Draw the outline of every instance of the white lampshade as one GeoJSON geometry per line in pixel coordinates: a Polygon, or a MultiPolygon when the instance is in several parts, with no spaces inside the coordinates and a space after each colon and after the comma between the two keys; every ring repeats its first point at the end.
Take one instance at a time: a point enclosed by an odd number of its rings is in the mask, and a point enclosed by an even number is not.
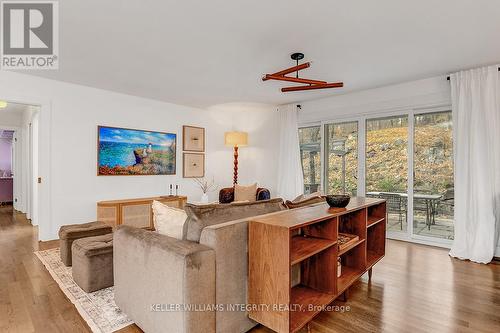
{"type": "Polygon", "coordinates": [[[233,147],[236,146],[240,147],[249,145],[248,144],[248,133],[244,132],[240,132],[235,131],[231,132],[226,132],[225,135],[225,145],[233,147]]]}

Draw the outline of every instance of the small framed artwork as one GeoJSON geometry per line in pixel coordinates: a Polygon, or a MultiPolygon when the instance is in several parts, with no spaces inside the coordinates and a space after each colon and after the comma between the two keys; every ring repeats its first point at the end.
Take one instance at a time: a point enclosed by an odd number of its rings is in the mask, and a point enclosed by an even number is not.
{"type": "Polygon", "coordinates": [[[200,127],[188,126],[184,125],[183,128],[183,151],[204,152],[205,150],[205,129],[200,127]]]}
{"type": "Polygon", "coordinates": [[[205,155],[201,153],[183,153],[183,178],[203,178],[205,173],[205,155]]]}

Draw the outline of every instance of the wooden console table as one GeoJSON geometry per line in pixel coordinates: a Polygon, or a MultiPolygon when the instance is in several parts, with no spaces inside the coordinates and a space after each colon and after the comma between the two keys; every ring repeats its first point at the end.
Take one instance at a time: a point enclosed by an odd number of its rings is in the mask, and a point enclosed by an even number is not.
{"type": "Polygon", "coordinates": [[[160,197],[140,198],[119,200],[101,201],[97,203],[97,220],[105,222],[114,227],[122,224],[140,228],[154,229],[152,208],[151,205],[154,200],[161,202],[169,206],[183,209],[188,197],[182,196],[162,196],[160,197]]]}
{"type": "Polygon", "coordinates": [[[342,294],[367,271],[371,278],[371,268],[385,255],[386,211],[386,200],[358,197],[354,197],[346,208],[331,209],[327,204],[291,210],[252,220],[249,225],[249,303],[257,305],[249,313],[250,318],[279,333],[296,332],[306,325],[326,306],[342,294]],[[358,235],[360,240],[339,252],[337,240],[339,232],[358,235]],[[339,257],[341,261],[341,275],[337,278],[337,263],[339,257]],[[300,277],[292,277],[292,267],[300,271],[300,277]]]}

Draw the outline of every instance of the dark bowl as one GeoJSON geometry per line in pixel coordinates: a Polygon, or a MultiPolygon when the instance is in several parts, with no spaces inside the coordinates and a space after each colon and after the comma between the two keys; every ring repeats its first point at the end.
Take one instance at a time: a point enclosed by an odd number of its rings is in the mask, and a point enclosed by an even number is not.
{"type": "Polygon", "coordinates": [[[333,207],[338,208],[343,208],[347,206],[350,201],[350,196],[348,195],[326,195],[326,200],[329,206],[333,208],[333,207]]]}

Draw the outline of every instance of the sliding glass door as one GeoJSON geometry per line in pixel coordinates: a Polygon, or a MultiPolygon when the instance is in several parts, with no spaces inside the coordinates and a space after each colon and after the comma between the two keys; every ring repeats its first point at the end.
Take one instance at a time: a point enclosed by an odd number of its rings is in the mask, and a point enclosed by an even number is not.
{"type": "Polygon", "coordinates": [[[413,163],[414,167],[413,192],[413,234],[421,236],[434,237],[448,239],[453,239],[454,180],[453,175],[453,151],[452,118],[451,111],[420,114],[414,115],[414,148],[413,163]]]}
{"type": "Polygon", "coordinates": [[[366,195],[372,197],[387,199],[388,215],[387,228],[388,232],[407,232],[408,206],[408,115],[369,119],[366,122],[366,195]]]}
{"type": "Polygon", "coordinates": [[[358,166],[358,121],[348,122],[325,125],[325,181],[325,192],[328,194],[348,194],[352,196],[357,196],[358,180],[357,174],[358,166]]]}

